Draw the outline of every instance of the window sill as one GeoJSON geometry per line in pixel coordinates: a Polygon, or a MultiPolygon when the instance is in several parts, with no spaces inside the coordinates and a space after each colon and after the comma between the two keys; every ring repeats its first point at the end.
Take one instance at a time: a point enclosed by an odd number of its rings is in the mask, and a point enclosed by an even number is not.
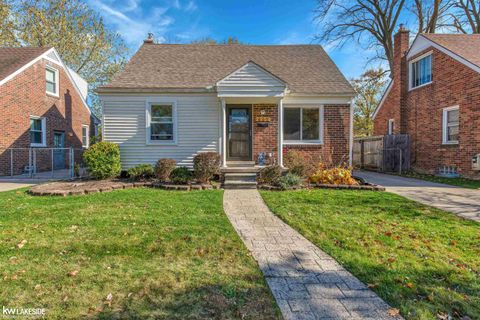
{"type": "Polygon", "coordinates": [[[46,92],[46,95],[52,97],[56,98],[60,98],[60,96],[56,94],[48,92],[46,92]]]}
{"type": "Polygon", "coordinates": [[[459,144],[459,142],[457,141],[453,141],[455,142],[442,142],[442,145],[445,146],[458,146],[459,144]]]}
{"type": "Polygon", "coordinates": [[[432,84],[434,82],[432,81],[429,82],[415,87],[413,87],[409,88],[409,91],[411,91],[427,86],[432,84]]]}
{"type": "Polygon", "coordinates": [[[46,147],[46,144],[38,144],[32,143],[31,142],[30,147],[46,147]]]}
{"type": "Polygon", "coordinates": [[[176,141],[170,142],[157,142],[149,141],[145,144],[148,146],[176,146],[178,145],[176,141]]]}
{"type": "Polygon", "coordinates": [[[284,141],[283,144],[286,145],[323,145],[323,142],[321,141],[284,141]]]}

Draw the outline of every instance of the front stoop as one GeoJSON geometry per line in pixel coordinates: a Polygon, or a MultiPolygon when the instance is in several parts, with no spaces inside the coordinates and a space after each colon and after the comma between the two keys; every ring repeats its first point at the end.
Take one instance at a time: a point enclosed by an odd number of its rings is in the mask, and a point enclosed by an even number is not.
{"type": "Polygon", "coordinates": [[[224,176],[224,189],[255,189],[257,185],[256,179],[259,168],[255,167],[255,163],[252,161],[232,161],[227,163],[227,167],[222,169],[224,176]]]}

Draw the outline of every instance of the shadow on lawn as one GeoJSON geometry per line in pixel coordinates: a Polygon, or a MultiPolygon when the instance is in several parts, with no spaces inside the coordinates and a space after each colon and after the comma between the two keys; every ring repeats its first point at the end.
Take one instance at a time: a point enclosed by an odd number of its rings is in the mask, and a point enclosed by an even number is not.
{"type": "Polygon", "coordinates": [[[240,288],[227,285],[209,285],[191,289],[177,290],[173,295],[168,292],[173,289],[163,287],[159,284],[155,284],[144,290],[125,299],[119,310],[105,310],[93,316],[87,318],[100,319],[281,319],[280,314],[267,290],[263,287],[253,288],[240,288]]]}

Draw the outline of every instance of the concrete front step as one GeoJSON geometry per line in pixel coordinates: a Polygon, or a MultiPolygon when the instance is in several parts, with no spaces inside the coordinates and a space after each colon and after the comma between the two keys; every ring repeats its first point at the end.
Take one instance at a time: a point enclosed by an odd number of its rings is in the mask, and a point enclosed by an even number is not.
{"type": "Polygon", "coordinates": [[[224,183],[224,189],[256,189],[257,185],[258,184],[254,181],[234,180],[226,180],[224,183]]]}
{"type": "Polygon", "coordinates": [[[223,167],[225,168],[221,168],[221,172],[226,173],[256,173],[262,168],[256,167],[223,167]]]}
{"type": "Polygon", "coordinates": [[[256,173],[246,172],[244,173],[225,173],[224,175],[225,179],[223,180],[228,181],[251,181],[255,182],[257,174],[256,173]]]}
{"type": "Polygon", "coordinates": [[[227,167],[253,167],[255,166],[255,162],[253,161],[227,161],[227,167]]]}

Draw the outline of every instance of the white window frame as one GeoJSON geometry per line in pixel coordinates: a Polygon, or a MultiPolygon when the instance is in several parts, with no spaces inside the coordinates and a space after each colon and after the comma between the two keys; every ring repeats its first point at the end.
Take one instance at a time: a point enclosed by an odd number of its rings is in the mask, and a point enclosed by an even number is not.
{"type": "MultiPolygon", "coordinates": [[[[284,105],[283,108],[286,109],[290,108],[291,109],[318,109],[319,113],[319,140],[285,140],[282,142],[286,145],[306,145],[310,144],[317,145],[323,145],[323,139],[324,133],[323,135],[324,123],[324,105],[284,105]]],[[[300,136],[302,139],[303,129],[303,112],[300,112],[300,136]]],[[[282,125],[285,126],[285,112],[282,112],[283,119],[282,120],[282,125]]],[[[281,128],[282,134],[282,139],[284,134],[284,127],[281,128]]]]}
{"type": "Polygon", "coordinates": [[[146,145],[177,145],[178,134],[177,133],[178,122],[177,113],[177,102],[174,100],[155,99],[153,100],[147,100],[146,107],[146,145]],[[151,109],[152,105],[172,105],[173,129],[173,140],[167,141],[169,140],[151,140],[151,109]]]}
{"type": "Polygon", "coordinates": [[[82,147],[87,148],[89,147],[89,138],[90,126],[88,125],[82,125],[82,147]],[[87,129],[86,134],[86,144],[83,144],[83,129],[85,128],[87,129]]]}
{"type": "Polygon", "coordinates": [[[389,119],[388,122],[388,127],[387,131],[388,135],[390,135],[394,134],[394,132],[395,120],[393,119],[389,119]]]}
{"type": "MultiPolygon", "coordinates": [[[[58,69],[52,67],[48,65],[46,66],[46,70],[48,70],[54,72],[55,82],[55,93],[53,92],[48,91],[45,86],[46,94],[48,95],[56,97],[59,97],[59,73],[58,69]]],[[[46,80],[46,72],[45,74],[45,82],[46,80]]]]}
{"type": "MultiPolygon", "coordinates": [[[[450,111],[459,110],[459,106],[457,104],[456,106],[448,107],[443,109],[442,114],[442,143],[448,145],[454,145],[459,143],[459,141],[457,140],[448,140],[448,112],[450,111]]],[[[459,122],[458,126],[460,130],[460,112],[459,114],[459,122]]]]}
{"type": "MultiPolygon", "coordinates": [[[[41,120],[42,130],[42,142],[40,143],[36,143],[30,142],[30,146],[33,147],[46,147],[46,118],[44,117],[30,115],[29,120],[36,120],[41,120]]],[[[29,135],[30,133],[31,128],[29,126],[29,135]]],[[[30,121],[29,121],[29,125],[30,125],[30,121]]],[[[31,135],[30,138],[31,140],[31,135]]]]}
{"type": "Polygon", "coordinates": [[[407,62],[409,67],[408,70],[408,75],[409,91],[412,90],[426,86],[432,83],[433,81],[433,60],[432,51],[430,51],[417,57],[407,62]],[[429,82],[417,86],[413,86],[412,76],[413,74],[413,64],[424,58],[428,57],[426,56],[432,56],[430,62],[431,60],[431,78],[429,82]]]}

